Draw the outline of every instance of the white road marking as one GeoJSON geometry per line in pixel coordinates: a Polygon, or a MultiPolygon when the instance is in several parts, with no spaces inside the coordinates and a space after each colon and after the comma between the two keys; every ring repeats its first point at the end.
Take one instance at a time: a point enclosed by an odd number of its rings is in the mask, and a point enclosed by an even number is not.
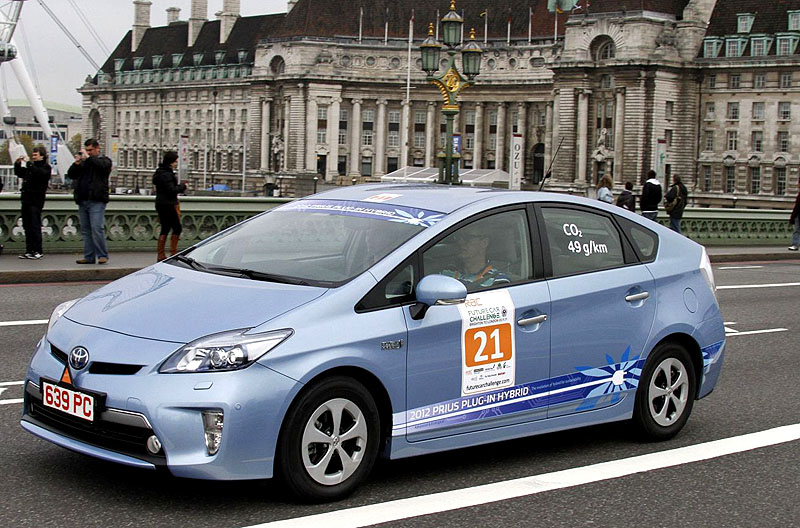
{"type": "Polygon", "coordinates": [[[729,333],[729,329],[726,328],[726,337],[735,336],[750,335],[767,333],[771,333],[787,331],[789,330],[786,328],[777,328],[760,330],[748,331],[741,331],[731,330],[729,333]]]}
{"type": "Polygon", "coordinates": [[[354,528],[444,512],[566,488],[697,462],[774,445],[800,440],[800,423],[767,430],[675,449],[591,465],[484,485],[335,511],[326,513],[254,525],[247,528],[324,526],[328,528],[354,528]]]}
{"type": "Polygon", "coordinates": [[[757,265],[749,265],[747,266],[730,266],[720,267],[717,269],[722,270],[728,270],[749,269],[759,269],[764,267],[765,266],[757,265]]]}
{"type": "Polygon", "coordinates": [[[24,383],[24,381],[12,381],[8,382],[0,382],[0,386],[6,386],[19,385],[23,385],[24,383]]]}
{"type": "Polygon", "coordinates": [[[800,282],[795,282],[791,283],[783,283],[761,284],[747,284],[739,285],[717,286],[716,290],[735,289],[765,288],[778,287],[783,287],[800,286],[800,282]]]}
{"type": "Polygon", "coordinates": [[[14,321],[10,321],[0,322],[0,327],[13,326],[36,325],[40,325],[47,324],[49,320],[43,319],[41,320],[30,320],[14,321]]]}
{"type": "Polygon", "coordinates": [[[21,397],[17,399],[0,400],[0,405],[17,404],[21,403],[24,401],[21,397]]]}

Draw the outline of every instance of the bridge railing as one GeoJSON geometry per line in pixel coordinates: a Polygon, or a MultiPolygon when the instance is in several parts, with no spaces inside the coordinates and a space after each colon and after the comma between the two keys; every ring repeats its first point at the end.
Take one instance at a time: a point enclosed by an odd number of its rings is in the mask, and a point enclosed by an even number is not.
{"type": "MultiPolygon", "coordinates": [[[[682,226],[685,235],[705,245],[779,245],[790,242],[792,229],[788,224],[788,211],[741,209],[688,208],[684,214],[682,226]]],[[[261,197],[202,197],[189,196],[180,198],[183,230],[180,247],[188,246],[240,221],[291,200],[287,198],[261,197]]],[[[152,196],[113,195],[105,211],[106,235],[110,251],[154,250],[160,229],[152,196]]],[[[70,195],[50,194],[47,198],[43,213],[43,243],[45,252],[78,252],[82,249],[77,206],[70,195]]],[[[19,193],[0,193],[0,243],[10,252],[22,252],[25,247],[20,211],[19,193]]],[[[658,218],[663,224],[669,222],[666,213],[662,210],[658,218]]]]}

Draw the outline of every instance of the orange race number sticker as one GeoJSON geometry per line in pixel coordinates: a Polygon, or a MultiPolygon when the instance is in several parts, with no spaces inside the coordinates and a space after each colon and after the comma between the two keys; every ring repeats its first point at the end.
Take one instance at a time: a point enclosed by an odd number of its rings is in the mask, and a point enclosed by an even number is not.
{"type": "Polygon", "coordinates": [[[465,362],[467,367],[474,367],[502,361],[510,360],[513,354],[512,329],[509,323],[495,325],[483,326],[467,330],[464,336],[464,342],[465,362]]]}

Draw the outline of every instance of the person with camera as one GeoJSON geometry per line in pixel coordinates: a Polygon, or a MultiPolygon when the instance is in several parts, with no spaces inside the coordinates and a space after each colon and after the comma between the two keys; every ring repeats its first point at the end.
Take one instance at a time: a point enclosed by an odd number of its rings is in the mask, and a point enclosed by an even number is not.
{"type": "Polygon", "coordinates": [[[671,187],[664,198],[664,204],[670,220],[669,227],[680,235],[681,231],[680,222],[685,208],[687,204],[688,194],[688,190],[678,175],[673,175],[671,187]]]}
{"type": "Polygon", "coordinates": [[[180,221],[180,212],[178,194],[186,192],[186,183],[179,183],[174,171],[178,164],[178,153],[174,151],[167,151],[164,155],[162,162],[156,170],[152,179],[153,184],[156,188],[156,209],[161,227],[157,245],[157,261],[160,262],[166,258],[166,242],[170,231],[172,231],[170,242],[170,257],[176,253],[179,239],[182,229],[180,221]]]}
{"type": "Polygon", "coordinates": [[[42,146],[37,146],[33,148],[30,161],[26,155],[15,160],[14,169],[15,175],[22,180],[21,191],[21,214],[26,244],[26,252],[18,257],[22,259],[39,259],[43,257],[42,238],[42,212],[51,175],[51,167],[47,162],[47,150],[42,146]]]}
{"type": "Polygon", "coordinates": [[[81,150],[80,161],[76,161],[68,172],[69,177],[74,178],[74,200],[78,204],[81,232],[84,243],[84,257],[75,261],[79,264],[95,264],[95,258],[100,265],[108,262],[108,254],[105,236],[104,216],[106,206],[109,200],[109,178],[112,166],[112,160],[105,156],[101,156],[99,142],[95,139],[88,139],[81,150]]]}

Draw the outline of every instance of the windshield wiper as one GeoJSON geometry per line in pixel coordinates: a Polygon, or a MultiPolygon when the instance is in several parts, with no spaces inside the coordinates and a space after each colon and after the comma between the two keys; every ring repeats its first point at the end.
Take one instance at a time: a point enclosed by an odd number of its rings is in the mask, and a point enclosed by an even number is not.
{"type": "Polygon", "coordinates": [[[196,270],[203,271],[207,271],[208,268],[191,257],[184,256],[184,255],[179,254],[171,257],[171,261],[173,259],[188,265],[192,268],[196,270]]]}
{"type": "Polygon", "coordinates": [[[268,273],[245,268],[240,268],[216,266],[210,266],[206,267],[207,271],[235,274],[239,274],[253,280],[298,285],[310,285],[310,283],[304,280],[287,276],[268,273]]]}

